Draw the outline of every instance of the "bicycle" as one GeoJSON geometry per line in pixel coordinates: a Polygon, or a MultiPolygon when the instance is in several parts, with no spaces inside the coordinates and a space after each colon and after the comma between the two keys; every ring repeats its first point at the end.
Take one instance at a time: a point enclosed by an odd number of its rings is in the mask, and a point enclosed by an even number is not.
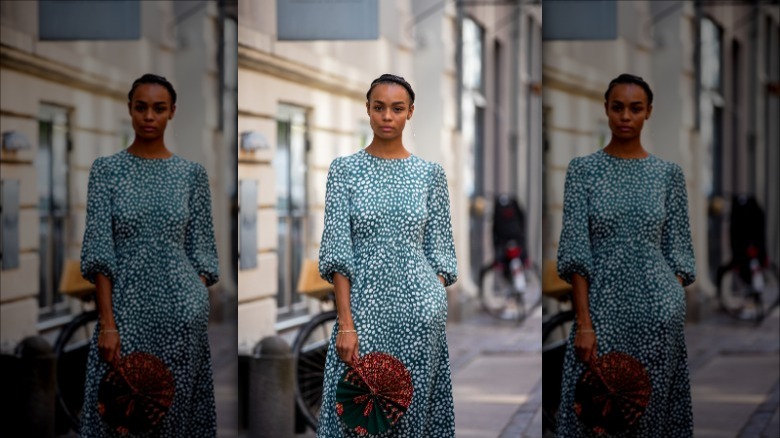
{"type": "MultiPolygon", "coordinates": [[[[544,390],[542,405],[542,420],[544,433],[555,433],[557,426],[557,415],[560,399],[564,360],[570,324],[575,320],[575,310],[563,310],[544,318],[542,324],[542,349],[543,361],[545,369],[542,383],[544,390]],[[551,336],[557,333],[561,334],[552,341],[551,336]]],[[[562,303],[571,301],[571,287],[556,275],[556,260],[545,260],[543,267],[543,294],[562,303]]]]}
{"type": "MultiPolygon", "coordinates": [[[[296,406],[306,425],[316,431],[321,406],[325,367],[328,345],[337,317],[337,312],[333,310],[328,310],[320,313],[311,318],[299,331],[292,345],[293,361],[293,368],[295,372],[295,400],[296,406]]],[[[317,261],[313,260],[304,260],[302,266],[298,284],[298,291],[320,301],[320,307],[326,303],[335,302],[335,298],[332,285],[323,280],[319,276],[317,261]]]]}
{"type": "Polygon", "coordinates": [[[541,289],[536,269],[530,261],[525,249],[525,215],[516,198],[506,194],[499,194],[494,201],[492,235],[493,245],[496,250],[496,256],[494,260],[481,268],[478,276],[479,296],[482,308],[487,313],[501,320],[522,322],[531,310],[541,303],[541,289]],[[526,308],[526,301],[532,302],[531,308],[526,308]],[[532,294],[538,294],[538,299],[532,294]],[[530,294],[532,299],[526,299],[530,294]]]}
{"type": "Polygon", "coordinates": [[[479,296],[482,309],[487,313],[498,319],[520,323],[525,319],[531,310],[541,303],[540,284],[535,270],[530,262],[523,262],[521,256],[521,249],[511,240],[505,248],[502,257],[496,259],[482,268],[479,274],[479,296]],[[526,298],[529,294],[532,298],[532,305],[526,309],[526,298]]]}
{"type": "MultiPolygon", "coordinates": [[[[79,430],[85,383],[89,345],[98,317],[98,310],[85,310],[62,327],[55,341],[53,350],[57,358],[57,364],[55,380],[58,416],[63,419],[68,427],[75,431],[79,430]]],[[[94,301],[95,295],[95,287],[80,276],[80,262],[76,260],[68,260],[64,266],[62,279],[59,286],[60,292],[79,299],[84,303],[94,301]]]]}
{"type": "Polygon", "coordinates": [[[716,274],[717,296],[720,307],[725,313],[738,320],[749,321],[759,325],[775,306],[780,305],[780,287],[778,281],[778,267],[768,259],[765,244],[765,219],[763,211],[754,196],[737,195],[732,198],[732,206],[730,218],[730,242],[733,254],[732,260],[718,268],[716,274]]]}

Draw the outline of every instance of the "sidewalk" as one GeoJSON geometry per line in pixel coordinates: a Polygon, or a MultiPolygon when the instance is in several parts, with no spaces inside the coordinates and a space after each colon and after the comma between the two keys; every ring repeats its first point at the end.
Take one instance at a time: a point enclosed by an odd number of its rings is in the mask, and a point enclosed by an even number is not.
{"type": "Polygon", "coordinates": [[[694,419],[694,433],[697,438],[738,437],[780,437],[780,343],[780,309],[776,308],[758,327],[748,323],[741,323],[719,313],[714,313],[701,323],[687,326],[686,331],[691,379],[694,419]]]}
{"type": "MultiPolygon", "coordinates": [[[[451,365],[456,424],[456,437],[461,438],[541,438],[542,365],[541,348],[541,308],[537,307],[522,325],[501,322],[475,310],[467,320],[459,323],[448,323],[447,334],[451,365]]],[[[315,433],[309,431],[295,436],[298,438],[313,438],[315,433]]]]}
{"type": "Polygon", "coordinates": [[[453,394],[455,403],[456,433],[458,437],[510,438],[529,437],[541,437],[542,366],[541,345],[541,308],[537,307],[521,325],[503,323],[481,313],[477,313],[467,321],[449,325],[447,331],[453,378],[453,394]]]}
{"type": "Polygon", "coordinates": [[[238,367],[237,362],[237,323],[233,320],[228,320],[219,324],[211,323],[208,330],[211,352],[214,381],[214,386],[217,415],[217,437],[222,438],[234,438],[238,436],[238,403],[237,380],[238,367]]]}

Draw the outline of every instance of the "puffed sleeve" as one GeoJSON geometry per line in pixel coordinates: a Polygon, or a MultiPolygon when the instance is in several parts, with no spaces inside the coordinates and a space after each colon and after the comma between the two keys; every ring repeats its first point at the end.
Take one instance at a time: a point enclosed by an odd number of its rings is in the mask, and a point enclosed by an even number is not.
{"type": "Polygon", "coordinates": [[[571,284],[573,274],[578,274],[590,280],[592,260],[589,228],[587,181],[581,157],[575,159],[570,162],[567,170],[564,188],[563,220],[557,256],[557,268],[559,277],[571,284]]]}
{"type": "Polygon", "coordinates": [[[662,253],[667,263],[675,274],[681,277],[683,281],[683,286],[687,286],[695,282],[695,260],[689,223],[687,193],[684,176],[680,167],[675,164],[672,170],[671,180],[667,189],[666,202],[666,218],[664,223],[661,244],[662,253]]]}
{"type": "Polygon", "coordinates": [[[326,187],[324,227],[319,254],[319,271],[322,278],[333,284],[333,274],[338,273],[353,281],[353,254],[350,217],[350,195],[348,171],[342,158],[338,158],[331,163],[327,178],[326,187]]]}
{"type": "Polygon", "coordinates": [[[86,226],[82,242],[81,259],[80,267],[82,276],[92,283],[95,283],[95,277],[98,272],[113,281],[116,267],[113,234],[112,211],[112,183],[110,175],[110,170],[104,158],[98,158],[92,164],[89,176],[87,198],[86,226]]]}
{"type": "Polygon", "coordinates": [[[428,218],[425,227],[423,245],[425,256],[435,272],[444,278],[446,287],[458,281],[457,262],[453,237],[450,212],[450,202],[447,181],[445,173],[441,166],[436,164],[434,168],[428,195],[428,218]]]}
{"type": "Polygon", "coordinates": [[[207,286],[213,285],[219,280],[218,259],[212,219],[210,190],[208,176],[202,165],[195,164],[194,179],[190,189],[189,204],[189,219],[187,225],[185,239],[185,250],[189,260],[198,275],[205,277],[207,286]]]}

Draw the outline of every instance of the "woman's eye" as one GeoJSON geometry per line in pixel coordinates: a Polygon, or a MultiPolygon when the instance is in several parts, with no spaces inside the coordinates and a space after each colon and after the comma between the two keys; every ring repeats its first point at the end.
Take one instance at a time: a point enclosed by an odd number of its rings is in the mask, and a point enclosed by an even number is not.
{"type": "Polygon", "coordinates": [[[401,112],[404,109],[402,108],[394,108],[394,111],[397,113],[401,112]]]}
{"type": "Polygon", "coordinates": [[[376,111],[381,111],[382,109],[382,107],[380,106],[375,106],[374,109],[376,111]]]}

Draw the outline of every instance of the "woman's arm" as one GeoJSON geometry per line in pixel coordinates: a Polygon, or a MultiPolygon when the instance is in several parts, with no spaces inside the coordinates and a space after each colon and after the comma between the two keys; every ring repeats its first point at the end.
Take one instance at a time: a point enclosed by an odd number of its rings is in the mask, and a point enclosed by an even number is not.
{"type": "Polygon", "coordinates": [[[577,329],[575,336],[574,346],[577,357],[584,363],[589,364],[597,355],[597,340],[590,316],[588,300],[589,287],[588,280],[584,277],[576,273],[571,276],[573,290],[572,294],[575,313],[576,313],[577,329]]]}
{"type": "Polygon", "coordinates": [[[101,273],[96,273],[95,279],[97,306],[100,324],[100,331],[98,339],[98,348],[100,357],[109,364],[115,365],[120,356],[120,338],[114,317],[112,306],[112,284],[110,279],[101,273]]]}
{"type": "Polygon", "coordinates": [[[359,349],[358,338],[351,312],[350,297],[351,282],[348,278],[339,273],[334,273],[333,278],[336,306],[338,318],[338,329],[336,347],[339,356],[345,363],[350,364],[359,357],[359,349]]]}

